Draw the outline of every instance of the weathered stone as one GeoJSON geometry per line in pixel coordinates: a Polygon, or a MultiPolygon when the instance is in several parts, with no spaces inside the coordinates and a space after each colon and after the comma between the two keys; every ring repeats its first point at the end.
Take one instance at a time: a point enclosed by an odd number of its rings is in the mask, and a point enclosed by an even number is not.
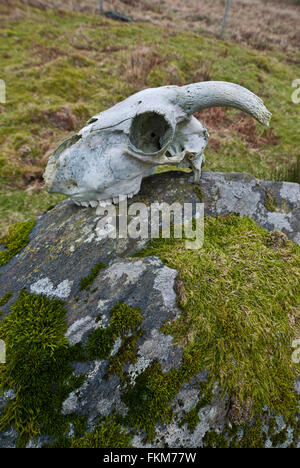
{"type": "MultiPolygon", "coordinates": [[[[63,299],[66,305],[68,328],[66,336],[71,344],[81,343],[86,344],[90,333],[97,328],[109,326],[112,307],[121,301],[134,308],[140,307],[144,334],[138,341],[136,364],[126,364],[124,371],[128,373],[132,386],[136,379],[154,360],[158,361],[165,372],[179,368],[182,361],[182,348],[178,345],[174,346],[173,338],[160,332],[161,325],[176,319],[180,313],[174,288],[177,271],[166,266],[157,257],[135,258],[131,257],[145,245],[146,240],[136,239],[97,239],[96,228],[99,218],[92,207],[84,209],[77,207],[70,201],[65,201],[38,218],[26,248],[0,269],[0,297],[11,290],[15,294],[3,307],[3,319],[22,288],[35,293],[63,299]],[[106,265],[95,278],[89,292],[79,289],[80,281],[100,261],[106,265]]],[[[179,172],[169,172],[149,177],[143,182],[141,192],[128,203],[143,202],[148,205],[152,202],[180,203],[199,202],[201,197],[205,205],[205,214],[214,216],[233,212],[253,218],[258,224],[269,230],[282,230],[288,238],[300,244],[300,185],[291,183],[261,181],[247,174],[229,174],[204,172],[197,191],[190,174],[179,172]],[[268,210],[266,206],[267,193],[272,195],[273,211],[268,210]]],[[[180,426],[178,422],[184,414],[195,407],[199,391],[199,383],[207,381],[205,372],[192,378],[191,382],[183,385],[172,404],[177,420],[165,425],[157,425],[155,441],[150,444],[144,443],[144,433],[139,433],[133,439],[133,444],[138,447],[163,447],[166,443],[170,447],[200,447],[205,433],[212,430],[221,431],[228,417],[226,399],[220,398],[216,387],[212,402],[199,409],[199,421],[194,432],[189,431],[186,424],[180,426]]],[[[110,375],[104,379],[108,368],[108,359],[85,362],[78,362],[73,365],[75,375],[86,375],[86,380],[82,386],[69,394],[62,407],[63,414],[81,413],[87,420],[89,429],[92,429],[98,416],[106,416],[113,411],[125,415],[128,409],[122,400],[122,388],[120,376],[110,375]]],[[[17,435],[14,429],[8,428],[4,433],[0,433],[0,447],[15,446],[17,435]]],[[[14,394],[6,392],[0,399],[0,413],[14,394]]],[[[48,439],[43,437],[36,441],[30,440],[27,447],[40,447],[48,439]]],[[[116,355],[122,342],[119,337],[115,342],[110,356],[116,355]]]]}
{"type": "MultiPolygon", "coordinates": [[[[93,208],[80,209],[70,201],[66,200],[47,213],[39,217],[31,235],[31,240],[27,247],[8,264],[1,268],[0,285],[1,296],[10,291],[14,291],[15,295],[1,308],[6,312],[20,290],[24,287],[33,292],[43,293],[65,299],[74,306],[73,299],[77,292],[80,279],[89,274],[93,266],[100,260],[106,264],[117,258],[125,258],[139,251],[146,241],[129,237],[125,239],[98,239],[96,229],[100,217],[93,208]]],[[[300,244],[300,184],[284,182],[261,181],[250,175],[241,173],[204,172],[199,185],[195,185],[191,174],[175,171],[148,177],[142,184],[141,192],[128,202],[128,208],[134,202],[144,202],[149,207],[151,203],[158,201],[171,204],[175,201],[183,204],[203,201],[206,215],[222,215],[233,212],[253,218],[258,224],[268,230],[279,230],[296,243],[300,244]],[[274,205],[271,211],[267,209],[267,196],[270,192],[274,197],[274,205]],[[196,195],[194,187],[200,187],[201,194],[196,195]]],[[[86,319],[89,314],[86,308],[83,314],[81,306],[76,304],[76,311],[71,312],[79,319],[86,319]]],[[[129,275],[137,274],[138,267],[134,267],[129,275]]]]}

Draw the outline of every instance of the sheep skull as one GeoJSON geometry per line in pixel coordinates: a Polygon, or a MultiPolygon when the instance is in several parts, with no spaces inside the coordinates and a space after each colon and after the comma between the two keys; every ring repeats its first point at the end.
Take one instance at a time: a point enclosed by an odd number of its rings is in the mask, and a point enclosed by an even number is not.
{"type": "Polygon", "coordinates": [[[117,201],[120,195],[131,196],[138,192],[143,178],[154,173],[158,165],[168,165],[187,166],[193,169],[195,182],[199,181],[204,160],[204,152],[209,136],[204,126],[192,114],[200,109],[217,106],[228,106],[238,108],[250,114],[263,124],[268,125],[271,115],[264,105],[262,100],[248,90],[236,84],[214,81],[193,84],[181,87],[169,86],[143,90],[90,119],[82,130],[63,142],[50,158],[44,175],[48,191],[66,194],[76,203],[83,206],[95,206],[117,201]]]}

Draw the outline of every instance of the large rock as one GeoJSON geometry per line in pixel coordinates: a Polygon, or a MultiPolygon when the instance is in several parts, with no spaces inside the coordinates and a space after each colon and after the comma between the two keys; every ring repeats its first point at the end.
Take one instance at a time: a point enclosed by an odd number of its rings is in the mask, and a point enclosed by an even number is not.
{"type": "MultiPolygon", "coordinates": [[[[98,239],[96,229],[99,218],[93,208],[79,208],[67,199],[38,218],[27,246],[6,265],[0,268],[0,298],[12,290],[14,294],[4,306],[1,321],[8,314],[10,308],[24,287],[28,292],[64,299],[66,305],[68,328],[66,335],[70,344],[86,343],[89,335],[95,328],[108,326],[112,307],[121,301],[132,307],[141,307],[143,336],[138,341],[138,363],[127,365],[126,370],[133,386],[138,375],[146,369],[154,360],[159,362],[164,372],[179,368],[182,362],[182,348],[178,345],[174,346],[173,337],[160,332],[162,324],[176,320],[180,313],[174,288],[177,271],[165,266],[158,257],[133,258],[148,241],[139,239],[98,239]],[[79,290],[80,282],[100,260],[107,266],[95,277],[91,291],[79,290]]],[[[291,183],[260,181],[247,174],[232,174],[204,172],[199,187],[195,190],[191,175],[183,172],[169,172],[145,178],[140,193],[131,200],[129,204],[139,201],[149,204],[155,201],[173,203],[204,202],[206,215],[223,215],[231,212],[251,217],[261,226],[269,230],[279,230],[296,243],[300,243],[300,185],[291,183]]],[[[122,398],[122,385],[118,375],[103,379],[107,371],[108,359],[74,363],[75,375],[85,374],[86,380],[80,388],[70,393],[63,403],[62,414],[80,414],[86,418],[89,430],[93,428],[97,417],[109,415],[114,409],[117,414],[126,414],[126,406],[122,398]]],[[[146,444],[143,439],[143,431],[135,433],[132,445],[139,446],[199,447],[206,432],[224,427],[228,415],[226,399],[220,398],[215,387],[212,402],[199,409],[199,422],[194,431],[189,431],[186,425],[181,426],[176,423],[176,419],[166,425],[158,424],[155,441],[146,444]]],[[[179,416],[195,407],[199,391],[199,383],[205,382],[207,375],[203,372],[193,377],[191,381],[184,384],[172,403],[175,414],[179,416]]],[[[0,446],[15,446],[17,434],[15,430],[9,427],[0,436],[0,446]]],[[[14,395],[12,391],[0,398],[0,411],[14,395]]],[[[48,439],[41,438],[37,441],[30,441],[29,446],[40,446],[48,439]]],[[[116,354],[122,342],[117,339],[111,354],[116,354]]]]}

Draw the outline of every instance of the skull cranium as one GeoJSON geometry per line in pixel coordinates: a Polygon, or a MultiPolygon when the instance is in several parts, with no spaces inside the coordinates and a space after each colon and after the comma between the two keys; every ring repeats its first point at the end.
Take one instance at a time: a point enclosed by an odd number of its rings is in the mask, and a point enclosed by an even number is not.
{"type": "Polygon", "coordinates": [[[116,201],[120,195],[131,196],[139,191],[142,179],[154,173],[158,165],[174,165],[191,167],[194,173],[195,181],[199,181],[201,174],[201,167],[204,161],[204,152],[209,136],[207,130],[193,115],[197,110],[217,106],[228,106],[238,108],[250,114],[263,124],[268,125],[271,115],[264,105],[261,99],[247,89],[232,83],[211,81],[182,86],[168,86],[143,90],[90,119],[82,130],[63,142],[50,158],[44,175],[48,191],[66,194],[77,204],[95,207],[100,203],[116,201]]]}

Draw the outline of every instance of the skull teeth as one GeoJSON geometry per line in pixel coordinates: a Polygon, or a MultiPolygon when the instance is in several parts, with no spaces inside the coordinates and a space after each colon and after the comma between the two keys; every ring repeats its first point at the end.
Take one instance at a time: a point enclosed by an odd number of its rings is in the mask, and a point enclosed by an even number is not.
{"type": "Polygon", "coordinates": [[[103,200],[99,200],[98,202],[98,206],[104,207],[109,206],[113,203],[113,200],[109,198],[110,199],[103,200]]]}
{"type": "Polygon", "coordinates": [[[126,197],[131,199],[134,195],[138,193],[139,190],[137,190],[125,195],[120,195],[116,197],[105,199],[107,200],[95,200],[85,201],[73,200],[76,205],[79,206],[87,208],[88,207],[97,208],[98,206],[103,207],[109,206],[112,204],[118,204],[120,200],[121,201],[125,199],[126,197]]]}

